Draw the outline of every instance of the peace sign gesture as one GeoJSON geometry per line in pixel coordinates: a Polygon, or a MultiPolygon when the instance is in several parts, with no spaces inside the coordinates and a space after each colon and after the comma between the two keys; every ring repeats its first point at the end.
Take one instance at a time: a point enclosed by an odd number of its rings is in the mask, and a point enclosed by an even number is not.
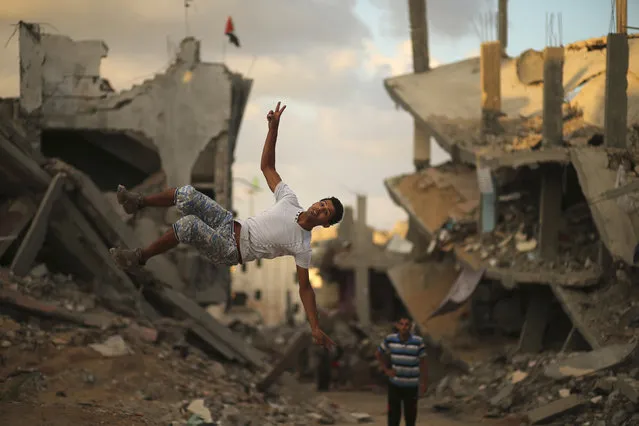
{"type": "Polygon", "coordinates": [[[280,108],[280,102],[278,102],[275,111],[272,110],[271,109],[267,115],[267,119],[269,127],[270,128],[276,129],[278,127],[280,118],[286,107],[286,105],[285,105],[280,108]]]}

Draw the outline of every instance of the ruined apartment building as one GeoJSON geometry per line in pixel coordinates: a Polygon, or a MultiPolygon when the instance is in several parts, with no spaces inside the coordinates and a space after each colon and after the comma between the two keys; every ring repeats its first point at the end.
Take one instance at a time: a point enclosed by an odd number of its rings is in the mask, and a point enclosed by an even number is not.
{"type": "Polygon", "coordinates": [[[537,352],[543,349],[599,348],[608,343],[624,343],[630,337],[625,330],[628,320],[617,315],[632,308],[633,300],[624,296],[636,276],[634,253],[639,233],[639,216],[636,209],[625,207],[611,193],[630,190],[622,187],[628,182],[637,184],[639,128],[639,37],[630,34],[624,46],[622,33],[560,46],[547,47],[543,52],[528,49],[516,58],[504,57],[500,42],[482,43],[481,56],[411,74],[389,78],[384,83],[390,97],[413,117],[417,126],[451,155],[452,161],[441,165],[426,165],[414,173],[386,179],[385,184],[392,199],[408,213],[411,225],[409,236],[416,244],[415,259],[389,271],[396,289],[417,321],[440,337],[454,340],[465,317],[476,331],[509,335],[518,340],[521,352],[537,352]],[[471,302],[450,316],[432,318],[441,301],[462,303],[469,297],[471,302]],[[459,323],[450,322],[450,318],[461,318],[459,323]]]}
{"type": "MultiPolygon", "coordinates": [[[[19,35],[20,75],[20,96],[19,103],[21,114],[40,130],[32,138],[32,146],[46,156],[59,158],[87,174],[101,190],[112,197],[118,183],[147,193],[168,186],[192,185],[215,199],[227,209],[232,210],[232,167],[235,147],[245,106],[251,89],[252,81],[230,71],[224,64],[201,62],[200,42],[191,37],[183,40],[172,64],[162,73],[119,93],[114,91],[106,78],[100,75],[100,61],[108,55],[108,46],[100,40],[76,41],[67,36],[42,33],[40,25],[21,22],[19,35]]],[[[180,271],[180,276],[164,276],[164,278],[202,303],[224,302],[229,293],[230,278],[228,268],[220,268],[204,261],[194,252],[184,249],[169,255],[180,271]]],[[[145,245],[164,232],[175,218],[175,212],[149,211],[127,219],[145,245]]]]}

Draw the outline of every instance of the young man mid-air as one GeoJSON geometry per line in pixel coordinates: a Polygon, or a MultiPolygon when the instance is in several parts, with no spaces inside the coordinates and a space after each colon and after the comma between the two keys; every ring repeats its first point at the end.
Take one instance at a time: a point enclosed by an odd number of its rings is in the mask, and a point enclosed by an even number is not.
{"type": "Polygon", "coordinates": [[[232,265],[240,264],[257,259],[268,259],[288,255],[294,256],[297,267],[300,298],[307,314],[315,343],[328,347],[334,346],[333,342],[319,327],[314,291],[310,284],[308,271],[311,260],[311,230],[317,226],[329,227],[339,222],[343,215],[343,206],[336,197],[322,199],[305,210],[301,207],[295,194],[288,185],[284,183],[275,168],[275,148],[280,118],[285,108],[278,103],[275,110],[267,114],[268,131],[261,158],[261,169],[275,197],[275,204],[260,214],[242,221],[235,221],[232,214],[210,198],[199,192],[189,185],[176,188],[170,188],[160,193],[144,196],[138,193],[127,191],[125,187],[119,185],[117,195],[118,201],[127,213],[132,214],[145,207],[169,207],[175,205],[182,216],[173,226],[171,230],[147,247],[130,250],[126,249],[112,248],[111,252],[116,262],[125,269],[143,265],[152,257],[176,247],[180,242],[194,246],[203,255],[215,264],[232,265]]]}

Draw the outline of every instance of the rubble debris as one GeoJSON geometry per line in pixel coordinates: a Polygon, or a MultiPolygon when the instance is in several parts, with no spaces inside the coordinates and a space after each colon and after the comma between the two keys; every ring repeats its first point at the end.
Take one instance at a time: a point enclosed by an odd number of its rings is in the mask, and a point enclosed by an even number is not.
{"type": "Polygon", "coordinates": [[[29,196],[23,196],[22,197],[10,200],[4,203],[0,208],[0,257],[2,257],[9,247],[15,242],[31,220],[35,212],[36,208],[29,196]]]}
{"type": "Polygon", "coordinates": [[[300,330],[292,337],[290,342],[281,359],[267,371],[262,379],[258,382],[257,387],[262,392],[266,391],[275,380],[283,373],[285,369],[291,365],[293,360],[301,350],[302,350],[310,346],[310,335],[304,330],[300,330]]]}
{"type": "Polygon", "coordinates": [[[62,193],[64,182],[64,174],[57,174],[51,181],[35,214],[30,226],[17,251],[10,268],[15,275],[22,276],[27,274],[37,254],[40,250],[44,242],[45,237],[50,214],[54,204],[58,199],[62,193]]]}
{"type": "Polygon", "coordinates": [[[212,418],[210,410],[204,405],[205,400],[201,399],[197,399],[188,404],[187,411],[200,418],[205,422],[210,423],[212,422],[212,418]]]}
{"type": "Polygon", "coordinates": [[[578,377],[594,373],[594,372],[613,367],[622,362],[636,350],[636,344],[628,344],[624,345],[613,345],[582,354],[573,354],[559,363],[549,365],[545,370],[545,375],[551,378],[558,379],[569,377],[578,377]]]}
{"type": "Polygon", "coordinates": [[[577,395],[574,395],[559,399],[536,409],[532,410],[527,413],[527,418],[531,425],[538,424],[551,421],[567,413],[575,410],[584,406],[586,402],[584,399],[577,395]]]}
{"type": "Polygon", "coordinates": [[[106,357],[115,357],[133,354],[133,352],[127,345],[122,337],[118,335],[110,337],[102,343],[88,345],[93,349],[98,352],[102,355],[106,357]]]}

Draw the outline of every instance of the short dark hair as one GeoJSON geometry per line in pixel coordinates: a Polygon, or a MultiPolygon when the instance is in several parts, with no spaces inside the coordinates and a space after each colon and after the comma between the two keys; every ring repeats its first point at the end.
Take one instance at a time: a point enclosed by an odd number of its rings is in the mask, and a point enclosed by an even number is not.
{"type": "Polygon", "coordinates": [[[409,321],[411,323],[413,322],[412,318],[407,314],[400,314],[395,316],[395,322],[400,322],[400,321],[405,319],[409,321]]]}
{"type": "Polygon", "coordinates": [[[344,209],[342,204],[338,198],[334,197],[327,197],[329,198],[324,198],[319,201],[331,201],[333,205],[334,209],[334,213],[332,217],[331,217],[329,221],[329,225],[334,225],[338,223],[342,220],[343,216],[344,209]]]}

